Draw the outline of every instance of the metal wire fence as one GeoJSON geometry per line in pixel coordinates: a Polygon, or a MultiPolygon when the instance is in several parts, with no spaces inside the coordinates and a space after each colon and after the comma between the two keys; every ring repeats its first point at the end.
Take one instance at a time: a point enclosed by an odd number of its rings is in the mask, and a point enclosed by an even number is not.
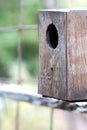
{"type": "MultiPolygon", "coordinates": [[[[18,25],[16,26],[4,27],[0,27],[0,33],[6,33],[6,32],[8,33],[18,31],[18,36],[17,51],[18,66],[17,77],[17,82],[15,83],[21,84],[23,82],[28,82],[27,81],[28,80],[23,81],[21,74],[22,72],[22,40],[23,30],[36,30],[38,29],[38,25],[36,24],[27,25],[23,25],[23,0],[19,0],[18,13],[18,25]]],[[[20,113],[19,115],[20,111],[20,102],[17,102],[16,109],[15,124],[15,130],[19,130],[20,124],[20,113]]],[[[50,109],[50,124],[49,129],[52,130],[53,126],[53,109],[50,109]]],[[[7,81],[8,83],[9,79],[7,78],[2,78],[1,76],[0,81],[2,82],[7,81]]],[[[0,117],[0,130],[2,130],[2,117],[0,117]]],[[[32,79],[32,81],[33,82],[37,82],[37,79],[32,79]]],[[[2,100],[4,99],[2,98],[1,98],[2,100]]],[[[31,81],[28,81],[29,82],[31,82],[31,81]]]]}
{"type": "MultiPolygon", "coordinates": [[[[23,23],[23,0],[19,0],[18,4],[19,2],[18,10],[19,8],[18,13],[18,25],[16,26],[4,27],[0,27],[0,33],[6,33],[7,32],[8,33],[17,31],[18,33],[18,37],[17,52],[18,66],[17,77],[17,81],[18,83],[25,82],[29,82],[31,81],[23,80],[21,76],[22,74],[21,75],[22,69],[22,44],[23,30],[37,30],[38,29],[38,25],[37,24],[23,25],[22,21],[23,23]]],[[[1,77],[0,76],[0,80],[1,82],[6,81],[8,82],[9,80],[9,78],[1,77]]],[[[32,78],[32,82],[37,82],[37,79],[35,79],[33,80],[32,78]]]]}
{"type": "MultiPolygon", "coordinates": [[[[57,101],[53,100],[53,101],[50,99],[45,98],[41,97],[30,96],[29,93],[27,96],[26,92],[24,96],[24,93],[20,94],[20,91],[17,91],[16,95],[14,91],[15,90],[9,92],[5,91],[6,92],[1,91],[1,87],[0,89],[0,98],[5,105],[5,110],[7,106],[5,99],[8,98],[10,98],[15,100],[17,101],[16,104],[15,122],[14,130],[20,130],[20,126],[23,124],[20,124],[21,117],[20,116],[20,102],[23,101],[28,102],[34,104],[45,106],[47,106],[49,109],[49,119],[47,123],[49,124],[49,128],[47,129],[52,130],[53,130],[54,126],[54,108],[59,108],[69,110],[74,110],[79,109],[80,112],[82,107],[81,105],[81,107],[77,104],[72,104],[74,103],[68,104],[68,103],[56,100],[57,101]]],[[[38,82],[38,80],[36,79],[28,80],[27,82],[27,79],[25,80],[22,79],[22,44],[23,30],[36,30],[38,29],[38,25],[36,24],[23,25],[23,0],[19,0],[18,13],[18,25],[16,26],[4,27],[0,27],[0,33],[6,33],[6,32],[8,33],[17,31],[18,32],[17,47],[17,56],[18,64],[17,77],[17,81],[14,81],[19,85],[21,85],[21,83],[30,82],[38,82]]],[[[2,125],[3,127],[3,117],[1,111],[0,112],[0,130],[3,130],[2,125]]],[[[83,111],[81,112],[87,112],[87,102],[84,106],[83,104],[83,111]]],[[[7,78],[2,78],[1,76],[0,81],[1,82],[7,81],[7,83],[9,79],[7,78]]],[[[65,119],[68,119],[72,117],[69,116],[70,117],[65,119]]],[[[57,129],[56,126],[55,128],[57,129]]],[[[35,118],[37,118],[36,116],[35,118]]],[[[9,110],[9,107],[8,108],[9,110]]],[[[57,121],[58,123],[58,120],[57,121]]]]}

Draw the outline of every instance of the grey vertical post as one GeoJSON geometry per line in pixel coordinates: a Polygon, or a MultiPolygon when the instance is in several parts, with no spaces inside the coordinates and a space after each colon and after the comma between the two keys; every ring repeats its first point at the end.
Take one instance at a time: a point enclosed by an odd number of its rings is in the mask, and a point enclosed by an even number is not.
{"type": "MultiPolygon", "coordinates": [[[[22,40],[22,16],[23,4],[23,0],[19,0],[19,17],[18,21],[19,25],[18,26],[18,49],[17,47],[18,51],[18,84],[21,84],[22,79],[21,74],[22,66],[21,68],[22,60],[22,50],[21,46],[22,40]]],[[[19,118],[20,114],[19,116],[20,109],[20,105],[18,101],[17,103],[16,116],[16,124],[15,129],[18,130],[19,130],[19,118]]]]}
{"type": "Polygon", "coordinates": [[[51,108],[50,121],[50,130],[53,130],[53,108],[51,108]]]}

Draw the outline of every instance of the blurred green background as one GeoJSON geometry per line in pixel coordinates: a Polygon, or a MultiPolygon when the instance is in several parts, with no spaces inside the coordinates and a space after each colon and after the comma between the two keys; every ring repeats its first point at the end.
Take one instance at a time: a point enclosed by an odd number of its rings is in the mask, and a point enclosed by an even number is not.
{"type": "MultiPolygon", "coordinates": [[[[14,79],[14,80],[18,78],[17,72],[18,70],[18,53],[17,49],[18,43],[18,39],[19,35],[18,31],[15,31],[11,32],[0,32],[0,77],[3,78],[9,78],[14,79]]],[[[22,50],[22,73],[21,71],[22,78],[27,80],[31,78],[37,78],[38,72],[38,30],[23,30],[22,33],[22,46],[21,44],[22,50]]],[[[38,24],[38,20],[37,13],[38,15],[38,10],[44,8],[73,8],[86,7],[87,5],[87,1],[85,0],[63,0],[54,0],[53,4],[51,5],[50,6],[51,2],[50,0],[23,0],[22,19],[22,21],[21,21],[23,25],[36,24],[38,24]]],[[[4,27],[17,26],[19,25],[19,1],[17,0],[0,0],[0,27],[4,27]]]]}
{"type": "MultiPolygon", "coordinates": [[[[49,108],[39,107],[33,106],[29,104],[21,102],[19,103],[15,102],[11,100],[6,100],[6,98],[4,102],[1,97],[0,108],[0,130],[11,130],[15,129],[17,130],[16,125],[18,125],[19,129],[22,130],[48,130],[50,127],[50,116],[51,112],[49,108]]],[[[0,78],[8,78],[14,80],[14,81],[18,79],[18,48],[19,32],[17,31],[14,31],[10,32],[0,32],[0,78]]],[[[34,78],[37,79],[38,75],[38,30],[23,30],[22,33],[22,40],[21,44],[22,52],[22,71],[21,73],[22,79],[27,80],[34,78]]],[[[87,7],[87,0],[21,0],[23,1],[22,16],[22,21],[21,21],[23,25],[38,24],[38,19],[37,15],[39,9],[43,9],[47,8],[49,9],[54,8],[58,9],[59,8],[76,8],[87,7]]],[[[19,0],[0,0],[0,28],[19,26],[19,0]]],[[[54,121],[54,126],[53,126],[55,130],[60,129],[63,125],[65,130],[66,126],[66,122],[67,118],[64,117],[64,120],[61,120],[61,116],[60,114],[59,116],[60,110],[58,114],[57,112],[54,113],[54,117],[53,123],[54,121]]]]}

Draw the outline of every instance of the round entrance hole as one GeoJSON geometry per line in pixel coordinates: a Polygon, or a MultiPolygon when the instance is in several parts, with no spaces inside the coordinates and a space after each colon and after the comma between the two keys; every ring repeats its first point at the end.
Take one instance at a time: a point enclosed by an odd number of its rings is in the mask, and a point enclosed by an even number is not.
{"type": "Polygon", "coordinates": [[[47,29],[46,34],[47,42],[51,48],[56,49],[56,48],[58,44],[58,32],[54,24],[50,24],[47,29]]]}

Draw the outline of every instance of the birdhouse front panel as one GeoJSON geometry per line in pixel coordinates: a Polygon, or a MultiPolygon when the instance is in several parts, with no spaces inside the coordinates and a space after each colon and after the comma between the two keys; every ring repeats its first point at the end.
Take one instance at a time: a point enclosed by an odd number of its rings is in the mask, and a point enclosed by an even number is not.
{"type": "Polygon", "coordinates": [[[66,13],[59,12],[41,11],[39,13],[39,93],[43,94],[43,95],[52,97],[66,99],[66,63],[66,13]]]}
{"type": "Polygon", "coordinates": [[[43,11],[39,11],[39,85],[38,89],[39,93],[45,96],[47,96],[70,101],[82,100],[86,100],[87,98],[87,48],[87,11],[85,10],[41,10],[43,11]]]}

